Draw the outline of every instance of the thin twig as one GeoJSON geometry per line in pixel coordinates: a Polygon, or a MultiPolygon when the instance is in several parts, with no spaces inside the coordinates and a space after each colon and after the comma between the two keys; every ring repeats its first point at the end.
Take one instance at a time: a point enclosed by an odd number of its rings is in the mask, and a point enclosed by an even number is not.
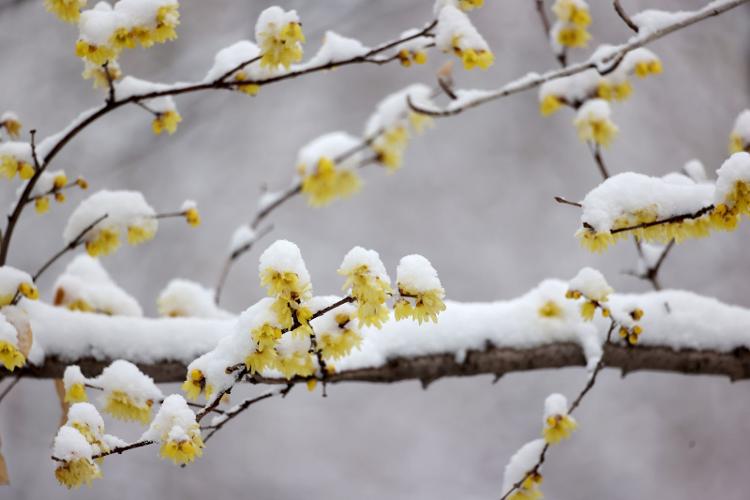
{"type": "Polygon", "coordinates": [[[625,23],[628,27],[636,33],[639,33],[639,28],[632,20],[621,5],[620,0],[613,0],[613,5],[615,10],[619,16],[625,23]]]}
{"type": "Polygon", "coordinates": [[[23,375],[19,374],[8,384],[8,385],[3,391],[0,395],[0,402],[4,401],[3,400],[20,381],[23,375]]]}

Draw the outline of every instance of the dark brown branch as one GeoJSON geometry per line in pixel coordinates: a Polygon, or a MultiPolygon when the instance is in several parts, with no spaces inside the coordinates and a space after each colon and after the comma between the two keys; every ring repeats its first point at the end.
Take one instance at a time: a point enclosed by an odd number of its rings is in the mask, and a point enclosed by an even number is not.
{"type": "MultiPolygon", "coordinates": [[[[400,357],[391,359],[383,366],[342,371],[329,374],[327,383],[351,382],[390,383],[408,380],[419,380],[427,384],[444,377],[461,377],[488,374],[502,375],[518,371],[585,366],[586,360],[579,345],[571,342],[562,342],[525,349],[489,347],[483,350],[470,350],[463,363],[456,362],[455,353],[435,354],[411,357],[400,357]]],[[[684,349],[676,350],[667,346],[655,346],[639,345],[632,347],[616,344],[605,346],[604,367],[619,369],[625,374],[638,371],[652,371],[671,372],[695,375],[720,375],[729,377],[732,381],[750,379],[750,349],[740,348],[727,352],[710,350],[684,349]]],[[[79,365],[86,376],[97,376],[112,360],[87,358],[72,360],[66,360],[50,357],[40,366],[29,365],[17,370],[21,376],[35,378],[61,378],[66,367],[72,363],[79,365]]],[[[146,364],[136,362],[140,369],[159,383],[184,381],[187,365],[176,361],[164,360],[146,364]]],[[[254,375],[253,382],[279,384],[289,383],[284,379],[269,379],[254,375]]],[[[294,378],[291,383],[306,383],[307,378],[294,378]]],[[[9,376],[8,372],[0,371],[0,377],[9,376]]]]}
{"type": "Polygon", "coordinates": [[[709,205],[704,207],[693,213],[684,214],[680,214],[667,218],[635,225],[613,229],[611,230],[611,234],[616,234],[622,232],[640,229],[644,229],[655,226],[665,224],[682,222],[683,220],[697,219],[710,212],[714,209],[714,205],[709,205]]]}
{"type": "Polygon", "coordinates": [[[620,17],[628,27],[636,33],[638,34],[639,28],[632,20],[621,5],[620,0],[613,0],[613,5],[615,10],[620,17]]]}

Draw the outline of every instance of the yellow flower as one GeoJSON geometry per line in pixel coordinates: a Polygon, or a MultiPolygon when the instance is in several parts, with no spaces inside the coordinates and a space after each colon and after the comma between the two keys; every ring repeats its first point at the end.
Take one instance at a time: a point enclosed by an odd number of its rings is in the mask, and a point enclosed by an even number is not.
{"type": "Polygon", "coordinates": [[[65,194],[61,192],[57,192],[53,194],[56,202],[61,203],[65,202],[66,198],[65,194]]]}
{"type": "Polygon", "coordinates": [[[84,402],[88,400],[84,384],[82,383],[74,383],[69,387],[65,393],[64,398],[64,402],[69,403],[73,403],[84,402]]]}
{"type": "Polygon", "coordinates": [[[399,59],[401,65],[405,67],[410,67],[413,62],[420,65],[427,63],[427,53],[422,50],[416,50],[416,51],[405,49],[401,49],[397,55],[399,59]]]}
{"type": "Polygon", "coordinates": [[[351,288],[351,296],[355,298],[357,303],[357,315],[360,325],[373,326],[380,328],[389,317],[388,309],[384,305],[391,291],[391,287],[378,276],[374,276],[370,271],[367,265],[362,264],[348,272],[337,271],[347,278],[343,288],[344,290],[351,288]]]}
{"type": "Polygon", "coordinates": [[[86,251],[93,257],[104,256],[109,254],[118,248],[120,244],[119,237],[119,231],[115,228],[104,228],[99,230],[93,238],[85,243],[86,251]]]}
{"type": "Polygon", "coordinates": [[[559,29],[557,33],[557,41],[561,46],[575,48],[581,48],[586,47],[591,36],[584,28],[574,24],[566,26],[559,29]]]}
{"type": "Polygon", "coordinates": [[[0,158],[0,170],[6,178],[11,179],[15,176],[18,170],[18,160],[14,157],[10,155],[2,155],[0,158]]]}
{"type": "Polygon", "coordinates": [[[644,78],[651,74],[659,74],[663,71],[662,65],[660,61],[655,59],[655,60],[644,61],[640,61],[636,63],[634,71],[636,75],[640,78],[644,78]]]}
{"type": "Polygon", "coordinates": [[[151,409],[154,401],[148,400],[142,404],[136,403],[126,392],[115,390],[108,394],[106,398],[106,402],[104,410],[109,413],[114,417],[124,420],[131,420],[140,422],[146,424],[151,420],[151,409]]]}
{"type": "Polygon", "coordinates": [[[577,129],[579,137],[582,141],[593,141],[605,147],[609,146],[617,133],[619,128],[608,118],[601,118],[589,115],[589,116],[577,118],[574,123],[577,129]]]}
{"type": "Polygon", "coordinates": [[[7,341],[0,340],[0,362],[7,370],[12,371],[17,367],[19,368],[25,365],[26,361],[25,357],[16,346],[7,341]]]}
{"type": "Polygon", "coordinates": [[[152,228],[148,228],[141,226],[136,225],[132,225],[127,227],[127,237],[129,245],[137,245],[149,240],[153,238],[155,234],[152,228]]]}
{"type": "Polygon", "coordinates": [[[81,487],[84,484],[90,486],[93,480],[101,477],[101,472],[98,466],[91,460],[87,458],[79,458],[74,460],[66,461],[57,467],[55,471],[55,476],[59,482],[69,489],[81,487]]]}
{"type": "Polygon", "coordinates": [[[67,304],[66,308],[72,311],[89,312],[94,312],[94,308],[89,303],[82,299],[77,299],[67,304]]]}
{"type": "Polygon", "coordinates": [[[251,337],[261,350],[268,348],[273,348],[281,337],[283,332],[280,329],[268,324],[265,324],[251,331],[251,337]]]}
{"type": "Polygon", "coordinates": [[[590,14],[587,8],[581,6],[572,0],[557,0],[552,8],[553,11],[559,20],[564,22],[573,24],[580,27],[587,27],[591,22],[590,14]]]}
{"type": "Polygon", "coordinates": [[[83,40],[78,40],[76,44],[75,51],[76,55],[91,62],[95,65],[100,66],[111,60],[115,60],[119,52],[116,48],[106,45],[99,45],[91,44],[83,40]]]}
{"type": "Polygon", "coordinates": [[[465,11],[469,11],[478,8],[482,7],[484,3],[484,0],[459,0],[459,6],[461,10],[465,11]]]}
{"type": "Polygon", "coordinates": [[[22,282],[18,287],[18,292],[23,296],[31,300],[36,300],[39,298],[39,294],[38,290],[33,283],[26,282],[22,282]]]}
{"type": "Polygon", "coordinates": [[[508,498],[508,500],[539,500],[544,497],[542,493],[539,489],[543,479],[541,474],[534,472],[532,472],[523,480],[521,486],[512,493],[508,498]]]}
{"type": "Polygon", "coordinates": [[[186,210],[184,214],[187,222],[191,226],[195,227],[201,224],[201,220],[200,215],[197,208],[191,207],[186,210]]]}
{"type": "Polygon", "coordinates": [[[190,372],[188,377],[182,385],[181,388],[186,394],[190,400],[197,400],[202,392],[205,392],[206,399],[210,398],[210,397],[213,392],[213,387],[206,383],[205,377],[201,370],[197,369],[190,370],[190,372]]]}
{"type": "Polygon", "coordinates": [[[35,169],[30,163],[24,162],[19,162],[19,168],[18,172],[19,176],[22,180],[28,180],[32,178],[35,173],[35,169]]]}
{"type": "Polygon", "coordinates": [[[601,253],[609,246],[615,242],[615,237],[609,232],[597,232],[592,229],[584,228],[575,233],[582,246],[583,246],[592,252],[601,253]]]}
{"type": "Polygon", "coordinates": [[[202,449],[204,445],[198,429],[197,428],[190,431],[188,435],[184,435],[177,439],[169,439],[163,442],[160,450],[160,454],[162,458],[168,459],[172,460],[175,465],[180,465],[190,463],[194,461],[196,457],[202,456],[202,449]]]}
{"type": "Polygon", "coordinates": [[[308,377],[315,373],[315,366],[313,362],[313,358],[311,354],[307,352],[294,352],[284,356],[277,356],[276,361],[275,368],[279,370],[286,379],[290,379],[295,376],[308,377]]]}
{"type": "Polygon", "coordinates": [[[353,348],[359,347],[362,341],[361,335],[355,331],[345,327],[351,320],[350,315],[343,313],[335,315],[335,320],[341,330],[337,335],[330,332],[323,332],[318,335],[318,344],[325,359],[339,359],[349,354],[353,348]]]}
{"type": "Polygon", "coordinates": [[[744,151],[745,147],[744,141],[740,135],[736,133],[732,133],[730,136],[729,152],[732,154],[738,152],[744,151]]]}
{"type": "Polygon", "coordinates": [[[105,67],[92,64],[87,64],[82,74],[83,79],[93,79],[93,87],[97,89],[105,89],[109,88],[109,80],[113,82],[119,80],[122,76],[121,69],[115,60],[110,60],[105,71],[105,67]],[[109,78],[108,80],[107,74],[109,74],[109,78]]]}
{"type": "MultiPolygon", "coordinates": [[[[338,197],[346,197],[350,196],[359,190],[361,183],[359,176],[355,172],[350,169],[339,169],[331,158],[323,157],[318,161],[317,168],[303,177],[302,184],[302,192],[308,195],[308,200],[311,206],[317,207],[326,205],[338,197]]],[[[304,164],[299,168],[303,172],[305,171],[304,164]]]]}
{"type": "Polygon", "coordinates": [[[577,426],[576,421],[568,415],[554,415],[546,419],[546,424],[543,430],[543,437],[548,444],[556,444],[564,439],[568,439],[577,426]]]}
{"type": "Polygon", "coordinates": [[[84,178],[80,177],[76,179],[76,183],[80,189],[84,190],[88,189],[88,183],[84,178]]]}
{"type": "Polygon", "coordinates": [[[291,64],[300,61],[303,53],[301,45],[305,40],[300,22],[290,22],[279,29],[275,29],[275,25],[269,25],[267,30],[261,33],[259,43],[262,55],[260,62],[261,67],[274,67],[281,65],[288,69],[291,64]]]}
{"type": "Polygon", "coordinates": [[[181,115],[173,110],[158,113],[152,122],[152,129],[155,135],[159,135],[165,131],[171,135],[176,132],[178,124],[182,121],[181,115]]]}
{"type": "Polygon", "coordinates": [[[538,309],[538,313],[540,317],[545,318],[563,318],[563,311],[561,307],[553,300],[548,300],[538,309]]]}
{"type": "Polygon", "coordinates": [[[159,8],[156,15],[156,26],[151,35],[152,42],[161,43],[173,40],[177,38],[176,28],[179,23],[179,16],[178,5],[174,4],[175,5],[166,5],[159,8]]]}
{"type": "Polygon", "coordinates": [[[246,367],[250,372],[252,374],[261,372],[267,368],[274,367],[276,366],[278,356],[275,350],[271,348],[266,348],[262,350],[257,350],[246,356],[245,361],[244,360],[246,367]]]}
{"type": "Polygon", "coordinates": [[[740,214],[734,207],[730,208],[725,203],[719,203],[710,214],[710,220],[712,227],[718,230],[731,231],[735,230],[740,220],[740,214]]]}
{"type": "Polygon", "coordinates": [[[433,126],[433,120],[430,116],[420,113],[409,110],[408,119],[411,126],[417,134],[421,134],[427,129],[433,126]]]}
{"type": "Polygon", "coordinates": [[[456,56],[460,57],[462,61],[464,69],[471,70],[476,67],[483,69],[488,69],[494,62],[494,54],[489,50],[469,48],[462,48],[460,44],[461,37],[457,35],[453,37],[452,44],[453,50],[456,56]]]}
{"type": "Polygon", "coordinates": [[[14,118],[6,118],[0,125],[0,126],[4,127],[7,133],[12,139],[16,139],[20,137],[20,133],[22,126],[18,120],[14,118]]]}
{"type": "Polygon", "coordinates": [[[86,0],[45,0],[44,3],[46,10],[56,15],[60,19],[65,22],[74,23],[78,22],[80,15],[80,10],[86,6],[86,0]]]}
{"type": "Polygon", "coordinates": [[[593,320],[593,319],[597,306],[595,302],[587,300],[581,304],[580,312],[582,317],[585,321],[589,321],[593,320]]]}
{"type": "MultiPolygon", "coordinates": [[[[256,96],[260,89],[260,84],[237,84],[237,89],[246,94],[252,96],[256,96]]],[[[245,81],[248,79],[248,75],[243,71],[239,71],[235,73],[234,79],[238,82],[245,81]]]]}
{"type": "Polygon", "coordinates": [[[397,301],[399,308],[399,312],[394,314],[397,320],[408,316],[420,323],[430,321],[437,323],[438,318],[438,314],[446,309],[443,299],[444,293],[442,289],[419,291],[399,287],[399,291],[402,296],[410,298],[414,300],[414,304],[409,303],[408,307],[404,305],[402,300],[397,301]]]}
{"type": "Polygon", "coordinates": [[[627,99],[632,93],[632,86],[629,81],[625,80],[617,84],[613,84],[604,79],[599,82],[597,89],[597,96],[602,99],[610,101],[613,99],[620,101],[627,99]]]}
{"type": "Polygon", "coordinates": [[[268,295],[295,301],[306,297],[310,291],[310,284],[303,284],[296,273],[289,271],[282,272],[271,268],[267,268],[260,273],[261,286],[267,286],[268,295]]]}
{"type": "Polygon", "coordinates": [[[391,128],[383,132],[374,142],[372,148],[378,154],[378,161],[387,167],[389,172],[393,172],[401,166],[403,153],[408,145],[409,135],[407,128],[399,125],[391,128]]]}
{"type": "Polygon", "coordinates": [[[554,113],[559,110],[563,102],[559,97],[552,95],[546,95],[540,103],[540,113],[545,117],[550,115],[554,113]]]}

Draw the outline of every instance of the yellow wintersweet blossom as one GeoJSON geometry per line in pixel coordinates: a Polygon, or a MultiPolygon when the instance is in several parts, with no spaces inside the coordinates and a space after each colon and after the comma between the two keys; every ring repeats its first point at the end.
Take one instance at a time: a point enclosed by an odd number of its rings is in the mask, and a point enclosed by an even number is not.
{"type": "Polygon", "coordinates": [[[553,300],[547,300],[538,310],[539,316],[543,318],[562,318],[564,314],[563,313],[563,309],[553,300]]]}
{"type": "Polygon", "coordinates": [[[315,373],[315,367],[312,354],[305,352],[294,352],[284,356],[278,356],[276,359],[275,368],[279,370],[285,378],[290,379],[295,376],[308,377],[315,373]]]}
{"type": "Polygon", "coordinates": [[[391,287],[378,276],[373,275],[367,265],[363,264],[354,268],[350,272],[337,271],[346,277],[346,281],[343,287],[344,290],[351,288],[351,295],[357,301],[357,315],[360,325],[381,327],[384,322],[389,318],[389,310],[384,304],[391,292],[391,287]]]}
{"type": "Polygon", "coordinates": [[[127,237],[129,245],[137,245],[147,241],[153,239],[155,233],[153,229],[147,227],[136,225],[132,225],[127,227],[127,237]]]}
{"type": "Polygon", "coordinates": [[[251,337],[261,350],[268,348],[273,348],[281,337],[282,335],[282,330],[269,324],[264,324],[260,327],[256,328],[251,331],[251,337]]]}
{"type": "Polygon", "coordinates": [[[108,62],[116,59],[119,53],[118,49],[112,46],[102,44],[98,45],[90,43],[80,38],[76,43],[75,52],[77,56],[90,62],[97,66],[101,66],[108,62]]]}
{"type": "Polygon", "coordinates": [[[377,160],[387,168],[388,172],[392,172],[396,170],[401,166],[403,154],[408,144],[409,136],[408,129],[402,125],[398,125],[385,131],[373,142],[372,147],[373,151],[377,154],[377,160]]]}
{"type": "Polygon", "coordinates": [[[662,63],[657,58],[652,60],[642,61],[637,62],[634,69],[635,74],[640,78],[644,78],[652,74],[660,74],[663,70],[662,63]]]}
{"type": "Polygon", "coordinates": [[[573,24],[562,27],[558,30],[556,39],[561,46],[575,48],[581,48],[586,47],[591,36],[585,28],[573,24]]]}
{"type": "Polygon", "coordinates": [[[122,391],[116,390],[109,393],[106,397],[106,402],[104,410],[113,416],[120,419],[138,421],[145,424],[149,422],[151,418],[151,409],[153,404],[153,400],[148,400],[141,404],[137,403],[126,393],[122,391]]]}
{"type": "Polygon", "coordinates": [[[576,421],[568,415],[552,415],[547,418],[545,422],[545,426],[543,430],[543,436],[547,444],[556,444],[564,439],[568,439],[572,433],[577,427],[576,421]]]}
{"type": "Polygon", "coordinates": [[[17,159],[17,158],[11,155],[2,155],[0,158],[0,173],[9,179],[12,179],[17,173],[22,180],[28,180],[34,175],[35,171],[34,167],[29,163],[25,161],[17,159]]]}
{"type": "Polygon", "coordinates": [[[740,214],[736,207],[729,208],[725,203],[719,203],[710,214],[710,220],[712,227],[718,230],[729,231],[735,230],[739,223],[740,219],[740,214]]]}
{"type": "Polygon", "coordinates": [[[92,239],[86,241],[85,246],[87,252],[91,257],[105,256],[116,250],[120,244],[118,228],[101,228],[92,239]]]}
{"type": "Polygon", "coordinates": [[[420,324],[424,322],[431,321],[437,323],[438,318],[438,314],[446,309],[443,299],[445,291],[441,289],[420,291],[399,287],[399,291],[402,297],[395,302],[394,309],[394,315],[396,320],[400,320],[410,316],[420,324]],[[414,303],[410,302],[409,299],[413,299],[414,303]]]}
{"type": "Polygon", "coordinates": [[[259,43],[262,55],[260,62],[261,67],[274,67],[281,65],[288,69],[291,64],[301,60],[303,52],[300,44],[306,40],[299,22],[290,22],[278,29],[273,25],[269,25],[267,30],[261,33],[259,43]]]}
{"type": "Polygon", "coordinates": [[[322,351],[323,357],[327,360],[333,360],[341,358],[349,354],[353,348],[359,347],[362,341],[361,335],[347,326],[352,320],[349,314],[344,313],[340,313],[335,316],[335,320],[340,330],[337,335],[330,332],[322,332],[317,334],[318,345],[322,351]]]}
{"type": "Polygon", "coordinates": [[[108,89],[111,80],[113,82],[119,80],[122,76],[122,72],[119,66],[115,60],[110,60],[106,67],[92,64],[87,64],[82,74],[83,79],[93,79],[93,87],[96,89],[108,89]]]}
{"type": "Polygon", "coordinates": [[[508,498],[508,500],[539,500],[544,497],[539,488],[543,479],[542,475],[537,472],[529,473],[522,482],[519,488],[514,491],[508,498]]]}
{"type": "Polygon", "coordinates": [[[729,151],[730,155],[734,153],[744,151],[747,146],[750,150],[750,143],[746,146],[741,136],[736,133],[732,133],[730,136],[729,151]]]}
{"type": "Polygon", "coordinates": [[[323,156],[318,162],[316,168],[309,172],[303,164],[297,168],[303,176],[302,183],[302,192],[308,195],[308,201],[311,206],[318,207],[326,205],[338,197],[348,197],[357,192],[362,184],[358,175],[351,169],[337,167],[333,160],[323,156]]]}
{"type": "Polygon", "coordinates": [[[619,336],[625,340],[626,340],[628,344],[632,346],[637,344],[639,338],[643,331],[641,325],[636,325],[631,328],[625,326],[621,326],[619,330],[619,336]]]}
{"type": "Polygon", "coordinates": [[[573,24],[580,27],[586,27],[591,23],[591,19],[589,11],[581,2],[577,2],[574,0],[557,0],[552,8],[553,12],[560,21],[573,24]]]}
{"type": "Polygon", "coordinates": [[[275,350],[271,348],[265,348],[261,350],[257,350],[249,354],[244,360],[246,367],[250,372],[252,374],[261,372],[267,368],[276,367],[278,356],[275,350]]]}
{"type": "Polygon", "coordinates": [[[80,10],[86,6],[86,0],[45,0],[44,3],[45,9],[54,14],[60,19],[65,22],[74,23],[78,22],[80,15],[80,10]]]}
{"type": "MultiPolygon", "coordinates": [[[[248,95],[253,96],[257,95],[260,89],[260,85],[258,84],[247,83],[237,85],[237,89],[242,92],[248,95]]],[[[237,82],[246,81],[249,77],[246,72],[242,71],[237,71],[234,76],[234,80],[237,82]]]]}
{"type": "Polygon", "coordinates": [[[18,292],[23,296],[31,300],[37,300],[39,297],[39,292],[37,288],[33,283],[27,282],[21,282],[18,287],[18,292]]]}
{"type": "Polygon", "coordinates": [[[489,50],[469,48],[462,48],[460,42],[461,38],[460,35],[455,35],[452,40],[453,53],[462,60],[464,69],[471,70],[477,67],[484,70],[488,69],[494,62],[494,54],[489,50]]]}
{"type": "Polygon", "coordinates": [[[85,385],[82,383],[73,383],[66,391],[64,395],[64,402],[69,403],[73,403],[84,402],[88,400],[88,398],[85,389],[85,385]]]}
{"type": "Polygon", "coordinates": [[[214,391],[213,387],[209,384],[206,383],[205,377],[202,371],[198,369],[192,369],[189,373],[187,378],[180,388],[182,389],[190,400],[197,400],[202,392],[204,392],[206,399],[210,398],[214,391]]]}
{"type": "Polygon", "coordinates": [[[176,132],[178,124],[183,120],[179,113],[173,110],[169,110],[167,111],[157,113],[152,123],[152,129],[154,134],[159,135],[165,131],[171,135],[176,132]]]}
{"type": "Polygon", "coordinates": [[[582,246],[592,252],[599,253],[603,252],[607,247],[615,243],[616,239],[616,235],[614,235],[610,232],[598,232],[590,228],[581,228],[576,234],[582,246]]]}
{"type": "Polygon", "coordinates": [[[459,0],[459,6],[461,10],[465,11],[469,11],[478,8],[482,7],[484,3],[484,0],[459,0]]]}
{"type": "Polygon", "coordinates": [[[423,50],[415,50],[401,49],[397,55],[399,59],[401,65],[405,67],[410,67],[413,63],[421,65],[427,63],[427,53],[423,50]]]}
{"type": "Polygon", "coordinates": [[[90,486],[93,480],[101,477],[101,472],[98,466],[91,460],[87,458],[80,458],[78,459],[63,462],[55,469],[55,476],[59,482],[69,489],[81,487],[84,484],[90,486]]]}
{"type": "Polygon", "coordinates": [[[582,317],[585,321],[592,321],[597,307],[597,303],[592,301],[586,301],[581,304],[580,312],[582,317]]]}
{"type": "Polygon", "coordinates": [[[13,118],[5,118],[0,125],[0,126],[4,127],[7,133],[12,139],[16,139],[20,137],[22,125],[17,119],[13,118]]]}
{"type": "Polygon", "coordinates": [[[629,81],[625,80],[619,83],[613,84],[602,78],[597,88],[597,97],[610,101],[614,99],[620,101],[627,99],[632,93],[632,86],[629,81]]]}
{"type": "Polygon", "coordinates": [[[548,116],[554,113],[559,110],[563,103],[563,101],[560,97],[553,95],[546,95],[540,103],[540,112],[542,116],[548,116]]]}
{"type": "Polygon", "coordinates": [[[14,371],[15,368],[24,366],[26,362],[26,358],[15,345],[7,341],[0,340],[0,362],[8,371],[14,371]]]}
{"type": "Polygon", "coordinates": [[[289,271],[279,271],[272,268],[266,268],[260,273],[261,286],[267,287],[267,291],[269,296],[277,297],[295,301],[306,297],[310,291],[310,283],[303,284],[296,273],[289,271]]]}
{"type": "Polygon", "coordinates": [[[582,141],[592,141],[606,147],[610,145],[618,131],[617,126],[608,118],[601,118],[590,116],[581,118],[577,118],[574,123],[577,129],[579,137],[582,141]]]}
{"type": "MultiPolygon", "coordinates": [[[[151,33],[150,39],[151,43],[162,43],[173,40],[177,38],[176,28],[179,24],[179,13],[177,4],[161,6],[157,11],[155,20],[156,26],[151,33]]],[[[144,43],[144,47],[149,46],[144,43]]]]}
{"type": "Polygon", "coordinates": [[[197,424],[186,433],[179,436],[171,436],[161,444],[160,457],[171,460],[175,465],[181,465],[193,462],[198,457],[202,456],[202,449],[204,446],[197,424]]]}

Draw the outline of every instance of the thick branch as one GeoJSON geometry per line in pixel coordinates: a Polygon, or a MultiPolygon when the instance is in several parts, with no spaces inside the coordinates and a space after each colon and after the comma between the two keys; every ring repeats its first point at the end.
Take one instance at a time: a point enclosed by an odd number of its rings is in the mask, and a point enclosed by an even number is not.
{"type": "MultiPolygon", "coordinates": [[[[524,349],[488,347],[485,351],[470,350],[463,362],[457,362],[453,353],[393,358],[384,366],[341,371],[327,375],[326,383],[349,382],[391,383],[407,380],[419,380],[427,384],[444,377],[457,377],[493,374],[500,376],[510,372],[544,369],[585,366],[585,359],[579,344],[565,342],[524,349]]],[[[684,349],[677,351],[667,346],[643,346],[627,347],[623,345],[607,345],[605,349],[604,362],[606,367],[620,369],[624,375],[636,371],[659,371],[698,375],[721,375],[729,377],[732,381],[750,378],[750,350],[741,348],[728,352],[719,352],[711,350],[684,349]]],[[[65,367],[72,362],[78,364],[87,376],[97,375],[113,360],[97,360],[90,358],[66,361],[56,358],[48,358],[42,366],[27,366],[14,373],[33,378],[61,378],[65,367]]],[[[160,383],[184,381],[187,366],[181,362],[165,361],[148,364],[138,364],[140,369],[160,383]]],[[[255,377],[255,381],[263,383],[288,383],[280,379],[266,379],[255,377]]],[[[0,377],[7,376],[8,372],[0,371],[0,377]]],[[[306,382],[307,378],[291,382],[306,382]]]]}

